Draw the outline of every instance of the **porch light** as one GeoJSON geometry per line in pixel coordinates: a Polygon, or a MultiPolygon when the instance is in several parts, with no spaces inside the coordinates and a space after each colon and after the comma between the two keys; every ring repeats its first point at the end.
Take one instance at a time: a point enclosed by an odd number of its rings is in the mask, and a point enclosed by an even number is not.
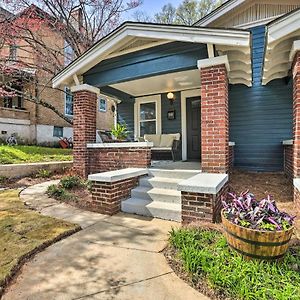
{"type": "Polygon", "coordinates": [[[170,104],[173,104],[173,102],[175,99],[174,94],[171,92],[170,91],[167,95],[167,97],[170,102],[170,104]]]}

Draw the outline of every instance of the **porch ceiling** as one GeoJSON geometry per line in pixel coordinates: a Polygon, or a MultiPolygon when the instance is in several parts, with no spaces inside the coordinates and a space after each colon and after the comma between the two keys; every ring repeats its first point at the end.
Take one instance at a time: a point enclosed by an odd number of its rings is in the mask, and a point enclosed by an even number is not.
{"type": "MultiPolygon", "coordinates": [[[[250,32],[246,31],[231,29],[203,28],[187,26],[126,22],[110,34],[102,39],[53,78],[53,87],[58,87],[62,85],[71,85],[75,82],[77,85],[80,81],[80,77],[103,60],[141,49],[175,41],[204,44],[215,46],[216,50],[219,55],[228,55],[231,70],[229,74],[229,79],[231,83],[243,83],[251,86],[251,51],[250,32]]],[[[195,60],[195,69],[197,64],[195,60]]]]}
{"type": "Polygon", "coordinates": [[[139,96],[155,94],[171,92],[180,91],[198,88],[200,87],[200,73],[198,69],[197,70],[193,70],[178,72],[162,75],[145,78],[111,85],[114,88],[120,90],[129,94],[136,97],[139,96]]]}
{"type": "Polygon", "coordinates": [[[289,73],[294,57],[295,52],[300,50],[300,43],[296,41],[300,40],[300,10],[298,9],[289,14],[270,23],[267,27],[266,40],[267,38],[266,45],[265,58],[264,63],[262,84],[265,85],[269,82],[275,79],[286,77],[289,73]]]}

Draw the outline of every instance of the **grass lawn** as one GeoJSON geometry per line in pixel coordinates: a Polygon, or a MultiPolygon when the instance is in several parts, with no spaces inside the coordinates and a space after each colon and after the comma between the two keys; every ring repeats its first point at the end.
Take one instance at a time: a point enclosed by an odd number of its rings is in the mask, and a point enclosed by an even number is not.
{"type": "Polygon", "coordinates": [[[269,262],[245,260],[242,256],[229,248],[223,235],[219,231],[197,228],[182,228],[171,232],[170,241],[171,247],[166,256],[169,261],[177,273],[183,277],[193,286],[201,291],[210,295],[212,299],[275,300],[300,300],[300,246],[293,246],[283,260],[276,263],[269,262]]]}
{"type": "Polygon", "coordinates": [[[31,255],[49,245],[55,241],[80,229],[77,225],[49,217],[44,216],[27,208],[19,198],[17,190],[7,190],[9,191],[0,192],[0,298],[1,296],[1,287],[5,286],[14,273],[16,272],[24,260],[31,255]]]}
{"type": "Polygon", "coordinates": [[[53,148],[34,146],[12,146],[14,147],[4,145],[0,147],[0,164],[12,164],[17,163],[36,162],[59,161],[68,161],[72,160],[72,149],[67,149],[53,148]]]}

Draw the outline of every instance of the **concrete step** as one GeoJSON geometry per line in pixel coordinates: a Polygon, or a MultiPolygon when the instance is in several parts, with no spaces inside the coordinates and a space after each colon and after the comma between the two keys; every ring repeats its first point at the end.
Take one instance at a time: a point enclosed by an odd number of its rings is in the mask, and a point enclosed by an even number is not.
{"type": "Polygon", "coordinates": [[[138,186],[138,187],[132,190],[131,193],[131,197],[133,198],[137,198],[146,200],[150,200],[169,203],[174,203],[181,204],[181,192],[176,190],[166,189],[155,188],[140,186],[138,186]]]}
{"type": "Polygon", "coordinates": [[[167,203],[156,201],[142,199],[136,198],[131,198],[121,202],[121,210],[126,213],[130,213],[145,216],[152,217],[180,222],[181,222],[181,205],[176,203],[167,203]]]}
{"type": "Polygon", "coordinates": [[[165,178],[170,178],[187,179],[200,173],[202,172],[199,170],[169,170],[150,168],[148,171],[149,176],[165,178]]]}
{"type": "Polygon", "coordinates": [[[162,189],[166,189],[177,190],[177,186],[179,182],[183,181],[183,179],[173,178],[155,177],[151,177],[150,176],[141,178],[140,177],[139,184],[142,187],[149,187],[162,189]]]}

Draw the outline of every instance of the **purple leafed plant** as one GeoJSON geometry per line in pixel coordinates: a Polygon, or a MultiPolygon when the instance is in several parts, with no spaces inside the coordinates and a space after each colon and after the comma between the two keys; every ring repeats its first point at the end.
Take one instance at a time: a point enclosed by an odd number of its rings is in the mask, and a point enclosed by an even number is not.
{"type": "Polygon", "coordinates": [[[247,228],[260,230],[265,231],[272,231],[287,230],[293,226],[294,220],[295,218],[284,212],[279,211],[274,200],[269,196],[261,201],[257,201],[254,195],[246,191],[239,196],[233,193],[229,193],[227,198],[223,197],[222,201],[224,209],[223,211],[224,215],[227,219],[233,223],[247,228]]]}

